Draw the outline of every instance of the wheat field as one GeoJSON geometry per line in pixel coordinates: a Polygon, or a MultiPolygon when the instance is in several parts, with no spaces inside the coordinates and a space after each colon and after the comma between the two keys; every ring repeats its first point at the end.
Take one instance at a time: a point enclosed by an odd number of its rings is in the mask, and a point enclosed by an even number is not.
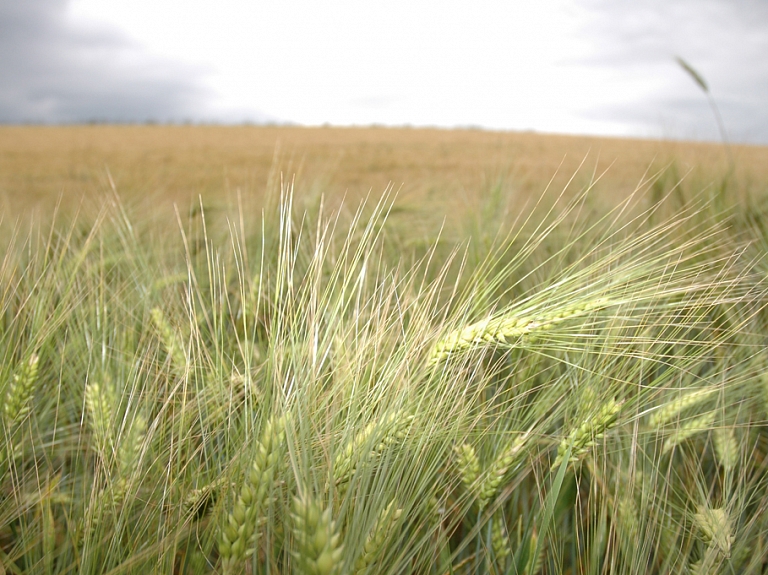
{"type": "Polygon", "coordinates": [[[87,126],[0,128],[0,448],[0,573],[66,574],[516,574],[763,574],[768,568],[768,211],[766,148],[734,147],[732,166],[718,145],[441,130],[224,127],[87,126]]]}
{"type": "MultiPolygon", "coordinates": [[[[302,193],[320,189],[330,197],[346,196],[356,200],[372,192],[379,195],[390,183],[404,197],[420,203],[436,197],[445,202],[472,198],[502,181],[520,195],[538,197],[550,181],[553,189],[562,189],[578,170],[576,181],[579,187],[603,174],[596,189],[614,202],[630,194],[645,178],[665,168],[675,167],[674,178],[686,178],[702,188],[728,171],[726,155],[718,144],[492,132],[477,130],[180,126],[92,126],[0,127],[0,200],[8,210],[35,208],[44,210],[59,199],[76,204],[84,197],[98,196],[110,187],[107,171],[125,200],[150,197],[153,203],[195,203],[200,195],[211,201],[230,201],[239,189],[243,194],[261,196],[281,173],[295,179],[302,193]]],[[[737,177],[742,186],[758,193],[764,191],[768,175],[768,147],[733,146],[737,177]]]]}

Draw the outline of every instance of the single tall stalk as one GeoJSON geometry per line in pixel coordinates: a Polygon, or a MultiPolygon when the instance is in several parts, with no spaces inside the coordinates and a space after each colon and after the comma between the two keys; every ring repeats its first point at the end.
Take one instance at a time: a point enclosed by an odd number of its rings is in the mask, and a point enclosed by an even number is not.
{"type": "Polygon", "coordinates": [[[676,60],[683,69],[704,92],[715,117],[718,127],[721,139],[728,157],[730,171],[733,171],[734,166],[734,162],[730,146],[724,124],[721,115],[707,83],[701,74],[682,58],[677,55],[676,60]]]}

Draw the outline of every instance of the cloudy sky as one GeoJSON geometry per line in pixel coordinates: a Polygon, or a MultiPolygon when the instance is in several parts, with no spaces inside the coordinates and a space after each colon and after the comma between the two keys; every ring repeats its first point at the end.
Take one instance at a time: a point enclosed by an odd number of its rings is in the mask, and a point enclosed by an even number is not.
{"type": "Polygon", "coordinates": [[[638,0],[634,2],[599,0],[477,0],[461,2],[448,0],[327,0],[320,2],[301,0],[0,0],[0,122],[217,122],[270,121],[303,124],[473,126],[486,128],[670,138],[719,139],[717,124],[705,94],[674,61],[679,54],[706,78],[731,141],[768,144],[768,4],[765,0],[638,0]]]}

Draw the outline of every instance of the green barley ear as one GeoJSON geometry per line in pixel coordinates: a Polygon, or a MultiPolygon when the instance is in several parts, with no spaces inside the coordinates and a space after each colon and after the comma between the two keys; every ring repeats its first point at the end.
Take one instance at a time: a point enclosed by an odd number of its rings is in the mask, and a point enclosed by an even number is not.
{"type": "Polygon", "coordinates": [[[182,502],[182,508],[184,516],[189,517],[193,516],[196,517],[202,516],[210,506],[210,504],[216,500],[219,490],[224,482],[224,477],[220,477],[219,479],[202,487],[190,490],[185,496],[182,502]]]}
{"type": "Polygon", "coordinates": [[[631,493],[625,493],[620,498],[617,506],[618,532],[619,543],[627,557],[633,557],[639,540],[640,530],[637,505],[634,498],[631,493]]]}
{"type": "Polygon", "coordinates": [[[383,453],[387,448],[395,443],[404,439],[407,434],[409,425],[413,418],[401,411],[397,411],[385,417],[383,421],[370,423],[350,441],[342,451],[336,456],[333,466],[333,474],[337,486],[348,481],[354,473],[356,468],[356,463],[361,457],[362,452],[367,448],[375,431],[381,433],[381,438],[378,443],[373,446],[367,454],[371,457],[375,457],[383,453]]]}
{"type": "Polygon", "coordinates": [[[715,430],[713,436],[716,454],[719,462],[726,471],[732,471],[736,465],[738,461],[739,452],[735,432],[732,427],[722,427],[715,430]]]}
{"type": "Polygon", "coordinates": [[[51,498],[51,493],[40,499],[40,511],[42,526],[42,537],[43,569],[45,573],[53,573],[55,552],[56,552],[56,535],[57,527],[52,507],[51,498]]]}
{"type": "Polygon", "coordinates": [[[689,392],[664,405],[653,414],[648,421],[651,428],[657,429],[669,422],[682,412],[687,409],[696,405],[705,400],[717,391],[718,387],[708,387],[689,392]]]}
{"type": "Polygon", "coordinates": [[[537,554],[537,549],[539,538],[538,534],[534,531],[531,535],[529,545],[528,556],[528,560],[524,571],[524,575],[537,575],[541,570],[543,561],[545,545],[543,545],[537,554]]]}
{"type": "Polygon", "coordinates": [[[270,493],[274,486],[277,469],[285,440],[286,416],[274,420],[270,419],[266,424],[257,447],[255,460],[248,471],[233,510],[229,514],[225,525],[220,529],[218,546],[224,573],[232,573],[242,561],[251,554],[256,541],[259,514],[267,504],[270,493]]]}
{"type": "Polygon", "coordinates": [[[151,310],[152,320],[159,337],[167,353],[171,359],[171,364],[174,370],[178,374],[183,374],[186,370],[187,361],[181,338],[166,319],[162,309],[156,307],[151,310]]]}
{"type": "Polygon", "coordinates": [[[474,448],[470,445],[465,443],[455,448],[456,456],[456,462],[462,482],[466,490],[474,496],[478,496],[478,481],[481,471],[480,463],[474,448]]]}
{"type": "Polygon", "coordinates": [[[449,333],[435,344],[428,359],[428,366],[434,366],[454,355],[479,346],[494,345],[514,343],[521,339],[533,336],[538,332],[550,329],[557,324],[609,306],[613,303],[607,298],[596,298],[595,300],[573,304],[554,309],[528,315],[518,315],[512,312],[493,318],[488,318],[449,333]]]}
{"type": "Polygon", "coordinates": [[[3,408],[3,414],[6,425],[10,428],[18,421],[24,417],[29,411],[29,404],[32,397],[37,379],[38,371],[39,356],[34,352],[13,377],[8,387],[3,408]]]}
{"type": "Polygon", "coordinates": [[[334,575],[340,573],[343,548],[340,542],[341,537],[337,532],[335,523],[332,519],[330,507],[324,510],[314,501],[306,497],[295,497],[292,516],[294,537],[297,549],[293,552],[298,572],[304,575],[334,575]]]}
{"type": "Polygon", "coordinates": [[[146,419],[142,416],[137,414],[132,421],[128,430],[121,438],[119,447],[117,451],[117,455],[118,471],[121,477],[128,478],[135,469],[138,463],[141,447],[144,442],[146,431],[146,419]]]}
{"type": "Polygon", "coordinates": [[[702,431],[710,430],[715,419],[716,412],[712,411],[697,418],[690,420],[670,434],[667,438],[663,446],[662,450],[663,454],[668,452],[681,443],[702,431]]]}
{"type": "Polygon", "coordinates": [[[95,449],[101,457],[105,464],[109,463],[114,452],[114,441],[112,429],[117,403],[114,389],[111,384],[91,382],[86,386],[85,395],[85,402],[90,424],[95,449]]]}
{"type": "Polygon", "coordinates": [[[760,382],[762,390],[763,400],[763,405],[765,413],[768,417],[768,370],[764,367],[759,377],[760,382]]]}
{"type": "Polygon", "coordinates": [[[402,509],[396,508],[393,500],[381,513],[373,527],[364,544],[363,551],[355,564],[354,572],[358,574],[362,574],[372,565],[385,544],[392,534],[397,521],[402,516],[402,509]]]}
{"type": "Polygon", "coordinates": [[[512,551],[509,537],[507,533],[501,512],[497,512],[493,518],[492,524],[491,539],[492,547],[495,559],[502,573],[506,571],[506,562],[512,551]]]}
{"type": "Polygon", "coordinates": [[[714,509],[707,507],[702,507],[695,515],[695,521],[698,526],[704,535],[705,539],[710,545],[714,549],[724,558],[730,558],[731,546],[734,540],[732,521],[726,509],[722,508],[714,509]]]}
{"type": "Polygon", "coordinates": [[[479,487],[478,501],[481,508],[493,499],[509,469],[515,461],[525,445],[531,431],[529,430],[513,441],[511,445],[500,454],[489,467],[482,482],[479,487]]]}
{"type": "Polygon", "coordinates": [[[577,428],[573,429],[569,435],[560,442],[556,459],[551,468],[553,470],[559,467],[568,451],[569,446],[572,446],[570,462],[576,463],[616,424],[621,405],[612,399],[605,403],[598,413],[588,418],[577,428]]]}

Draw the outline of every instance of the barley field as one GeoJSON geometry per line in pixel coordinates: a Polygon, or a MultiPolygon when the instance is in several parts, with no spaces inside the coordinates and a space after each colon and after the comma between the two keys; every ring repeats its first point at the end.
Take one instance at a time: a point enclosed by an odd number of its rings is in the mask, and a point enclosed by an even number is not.
{"type": "Polygon", "coordinates": [[[732,147],[733,163],[720,145],[455,130],[126,126],[0,127],[0,573],[349,574],[762,574],[768,565],[768,148],[732,147]]]}

